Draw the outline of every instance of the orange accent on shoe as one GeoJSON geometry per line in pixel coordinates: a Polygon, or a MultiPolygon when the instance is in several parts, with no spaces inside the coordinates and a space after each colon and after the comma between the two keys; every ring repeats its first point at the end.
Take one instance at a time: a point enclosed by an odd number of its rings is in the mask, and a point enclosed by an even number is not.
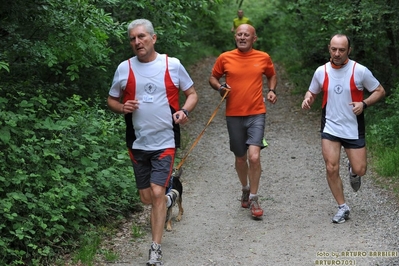
{"type": "Polygon", "coordinates": [[[258,202],[258,197],[255,197],[250,200],[250,209],[253,217],[259,217],[263,216],[263,211],[258,202]]]}

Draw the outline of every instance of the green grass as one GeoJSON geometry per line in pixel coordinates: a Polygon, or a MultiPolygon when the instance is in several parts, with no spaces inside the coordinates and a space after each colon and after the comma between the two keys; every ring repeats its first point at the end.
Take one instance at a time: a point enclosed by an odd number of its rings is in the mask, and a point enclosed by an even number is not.
{"type": "Polygon", "coordinates": [[[140,238],[144,236],[146,234],[145,231],[143,231],[141,227],[133,223],[132,225],[131,232],[132,230],[132,235],[134,239],[140,238]]]}
{"type": "Polygon", "coordinates": [[[379,146],[375,145],[371,145],[371,152],[372,158],[371,162],[372,166],[375,170],[376,174],[373,178],[380,187],[388,191],[392,192],[395,197],[399,200],[399,145],[391,146],[379,146]]]}
{"type": "Polygon", "coordinates": [[[119,255],[116,253],[110,250],[102,250],[101,253],[104,257],[107,262],[115,262],[119,259],[119,255]]]}
{"type": "Polygon", "coordinates": [[[99,234],[95,232],[88,232],[88,233],[84,235],[80,247],[76,252],[72,259],[73,263],[77,263],[79,262],[83,264],[88,266],[92,266],[93,262],[101,243],[101,238],[99,234]]]}
{"type": "Polygon", "coordinates": [[[390,177],[388,176],[393,176],[393,177],[399,173],[399,146],[395,146],[397,147],[391,148],[389,147],[380,152],[377,159],[375,163],[376,170],[383,176],[390,177]]]}

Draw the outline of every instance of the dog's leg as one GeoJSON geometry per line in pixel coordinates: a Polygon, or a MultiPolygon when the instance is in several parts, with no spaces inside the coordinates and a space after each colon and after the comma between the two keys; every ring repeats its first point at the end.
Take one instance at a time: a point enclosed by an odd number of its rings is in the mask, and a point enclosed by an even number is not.
{"type": "Polygon", "coordinates": [[[167,215],[166,218],[167,216],[166,225],[166,231],[172,231],[172,210],[173,208],[172,207],[168,209],[167,211],[167,215]]]}
{"type": "Polygon", "coordinates": [[[181,221],[184,210],[182,206],[182,197],[179,197],[178,202],[177,200],[179,210],[178,215],[176,218],[176,221],[181,221]]]}

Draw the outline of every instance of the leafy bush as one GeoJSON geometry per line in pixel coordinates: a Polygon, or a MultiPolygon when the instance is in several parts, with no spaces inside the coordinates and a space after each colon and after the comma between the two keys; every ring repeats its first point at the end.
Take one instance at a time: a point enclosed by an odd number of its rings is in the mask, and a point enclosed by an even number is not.
{"type": "Polygon", "coordinates": [[[387,176],[398,177],[399,169],[399,140],[397,137],[397,132],[399,132],[399,111],[397,107],[399,104],[399,84],[392,90],[392,94],[385,99],[386,107],[383,109],[379,109],[380,113],[371,114],[371,120],[375,122],[369,126],[367,138],[368,143],[373,149],[373,153],[375,155],[375,163],[377,171],[380,175],[387,176]]]}
{"type": "Polygon", "coordinates": [[[388,96],[385,100],[386,107],[380,110],[381,114],[373,114],[372,118],[375,124],[370,125],[369,136],[370,136],[369,140],[373,145],[378,146],[386,147],[387,146],[391,147],[399,144],[397,136],[397,132],[399,131],[399,110],[397,107],[399,104],[399,84],[392,90],[392,94],[388,96]]]}
{"type": "Polygon", "coordinates": [[[94,224],[101,222],[110,217],[120,216],[137,207],[139,200],[129,159],[124,144],[124,120],[101,107],[98,103],[91,103],[95,108],[89,106],[89,101],[83,101],[76,95],[64,101],[56,98],[44,97],[44,93],[39,89],[36,93],[29,95],[25,93],[7,93],[6,98],[0,97],[0,236],[0,264],[14,265],[23,264],[43,265],[43,261],[47,260],[60,250],[68,250],[71,246],[74,238],[94,224]]]}

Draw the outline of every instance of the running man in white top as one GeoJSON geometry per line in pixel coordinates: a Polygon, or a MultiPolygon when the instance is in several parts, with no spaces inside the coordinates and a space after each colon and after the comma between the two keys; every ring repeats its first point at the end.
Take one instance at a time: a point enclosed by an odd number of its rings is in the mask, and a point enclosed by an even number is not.
{"type": "Polygon", "coordinates": [[[339,175],[341,145],[343,146],[348,158],[348,167],[350,183],[355,193],[361,186],[361,176],[365,175],[367,168],[365,136],[364,110],[382,99],[385,95],[385,91],[379,82],[366,67],[354,61],[349,59],[351,48],[349,36],[337,34],[332,37],[328,46],[331,61],[317,68],[308,90],[305,95],[302,104],[302,109],[310,109],[318,93],[323,92],[321,128],[321,140],[322,152],[326,168],[327,181],[331,191],[338,205],[338,211],[332,219],[332,223],[342,223],[349,218],[350,208],[345,202],[342,180],[339,175]],[[365,100],[363,93],[366,89],[370,95],[365,100]]]}
{"type": "Polygon", "coordinates": [[[126,122],[126,143],[133,166],[136,184],[142,203],[151,205],[151,222],[152,242],[149,252],[148,266],[163,265],[161,245],[166,215],[166,208],[172,207],[179,195],[173,188],[166,196],[165,194],[171,178],[176,151],[180,144],[180,130],[179,125],[187,123],[189,114],[194,108],[198,99],[192,80],[179,60],[156,52],[154,46],[157,39],[152,23],[145,19],[138,19],[131,22],[128,27],[128,37],[135,56],[120,63],[115,73],[107,101],[109,108],[116,113],[123,114],[126,122]],[[186,97],[184,104],[180,107],[179,97],[180,90],[186,97]]]}

